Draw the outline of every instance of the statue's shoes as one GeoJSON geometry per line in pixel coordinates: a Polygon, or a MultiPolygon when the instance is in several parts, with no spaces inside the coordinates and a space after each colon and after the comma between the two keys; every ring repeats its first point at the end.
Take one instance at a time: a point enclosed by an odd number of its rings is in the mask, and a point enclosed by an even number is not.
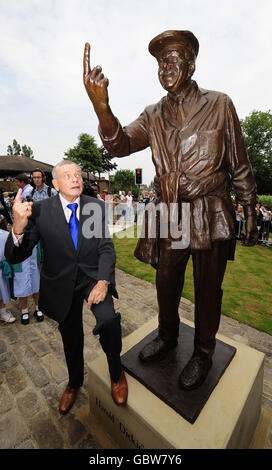
{"type": "Polygon", "coordinates": [[[170,341],[166,341],[160,338],[161,337],[156,337],[155,339],[150,342],[140,351],[139,355],[139,359],[143,362],[151,362],[163,357],[167,352],[175,347],[178,343],[177,339],[172,340],[170,341]]]}
{"type": "Polygon", "coordinates": [[[198,388],[205,380],[212,365],[212,359],[208,357],[201,357],[196,355],[192,357],[185,367],[181,373],[179,377],[179,385],[182,389],[187,390],[192,390],[198,388]]]}

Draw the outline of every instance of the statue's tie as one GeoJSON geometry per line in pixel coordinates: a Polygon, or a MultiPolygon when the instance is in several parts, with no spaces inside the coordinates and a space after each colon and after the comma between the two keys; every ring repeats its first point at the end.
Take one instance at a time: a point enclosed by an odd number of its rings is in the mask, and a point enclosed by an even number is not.
{"type": "Polygon", "coordinates": [[[177,112],[177,119],[182,125],[183,127],[185,120],[185,116],[184,109],[183,98],[180,97],[178,101],[177,112]]]}
{"type": "Polygon", "coordinates": [[[67,206],[72,212],[69,222],[69,227],[70,231],[73,241],[75,248],[76,249],[77,249],[78,231],[79,220],[77,218],[76,213],[78,205],[77,203],[71,203],[73,204],[68,204],[67,206]]]}

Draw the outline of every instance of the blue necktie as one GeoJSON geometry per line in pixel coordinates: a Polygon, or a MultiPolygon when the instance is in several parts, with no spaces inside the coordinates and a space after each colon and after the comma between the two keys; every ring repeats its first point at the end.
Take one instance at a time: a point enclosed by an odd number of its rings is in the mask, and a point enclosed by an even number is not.
{"type": "Polygon", "coordinates": [[[68,204],[67,206],[72,212],[69,222],[69,227],[70,231],[73,241],[76,250],[77,248],[78,232],[78,228],[79,222],[76,216],[76,212],[78,205],[77,203],[71,203],[73,204],[68,204]]]}

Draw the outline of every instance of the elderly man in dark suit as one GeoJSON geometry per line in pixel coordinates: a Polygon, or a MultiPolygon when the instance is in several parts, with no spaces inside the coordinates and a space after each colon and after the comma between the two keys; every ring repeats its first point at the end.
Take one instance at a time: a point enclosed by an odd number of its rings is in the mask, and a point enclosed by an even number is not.
{"type": "Polygon", "coordinates": [[[195,291],[195,335],[193,356],[180,374],[179,381],[181,388],[189,390],[199,387],[205,379],[211,366],[220,319],[222,294],[221,286],[228,259],[233,259],[235,246],[235,215],[229,189],[231,184],[236,194],[237,202],[243,206],[246,219],[246,234],[244,245],[255,245],[258,235],[255,218],[256,186],[246,152],[238,119],[232,102],[226,94],[200,89],[192,77],[199,48],[198,40],[190,31],[170,31],[158,35],[149,43],[149,51],[158,60],[158,74],[161,85],[169,93],[157,103],[147,107],[139,117],[126,127],[122,127],[110,109],[107,90],[108,82],[99,66],[90,69],[89,60],[90,45],[86,43],[84,58],[84,83],[99,120],[99,130],[104,146],[113,154],[120,157],[151,147],[153,163],[156,169],[155,186],[157,197],[155,205],[160,202],[169,207],[173,204],[178,206],[180,221],[183,213],[181,206],[185,203],[190,205],[190,243],[187,248],[177,249],[173,246],[171,236],[151,240],[147,237],[139,239],[135,254],[140,260],[152,264],[157,270],[156,283],[159,308],[159,323],[158,336],[140,352],[140,359],[145,362],[156,360],[176,345],[179,332],[179,321],[178,308],[183,286],[185,270],[190,254],[193,258],[195,291]]]}
{"type": "Polygon", "coordinates": [[[44,259],[41,273],[39,306],[46,315],[59,322],[59,329],[62,337],[69,376],[69,382],[63,394],[60,404],[60,411],[63,415],[68,412],[76,398],[77,390],[82,386],[84,373],[83,350],[83,335],[82,310],[84,297],[94,314],[97,322],[93,334],[99,334],[102,347],[107,357],[111,381],[111,390],[114,401],[119,405],[125,403],[127,398],[127,383],[120,361],[121,343],[120,315],[115,313],[112,296],[117,296],[115,285],[115,254],[112,241],[109,236],[105,219],[105,208],[104,203],[96,199],[82,194],[83,185],[80,167],[69,161],[61,161],[53,170],[53,184],[60,195],[34,203],[20,201],[21,190],[18,191],[13,208],[14,218],[13,231],[7,240],[5,254],[8,261],[15,264],[27,258],[40,239],[44,253],[44,259]],[[95,226],[91,232],[90,224],[95,226]]]}

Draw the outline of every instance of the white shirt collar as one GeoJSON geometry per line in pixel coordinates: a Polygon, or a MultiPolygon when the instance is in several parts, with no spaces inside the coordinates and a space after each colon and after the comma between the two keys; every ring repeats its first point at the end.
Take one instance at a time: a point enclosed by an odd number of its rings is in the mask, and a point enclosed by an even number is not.
{"type": "MultiPolygon", "coordinates": [[[[59,193],[60,200],[64,211],[66,209],[68,204],[70,204],[70,202],[68,201],[59,193]]],[[[80,196],[73,202],[78,204],[78,208],[80,204],[80,196]]]]}
{"type": "MultiPolygon", "coordinates": [[[[70,202],[68,201],[59,193],[59,195],[62,206],[66,220],[69,223],[70,218],[72,214],[71,209],[68,207],[67,207],[70,202]]],[[[78,204],[76,215],[79,221],[80,215],[80,196],[73,202],[78,204]]]]}

